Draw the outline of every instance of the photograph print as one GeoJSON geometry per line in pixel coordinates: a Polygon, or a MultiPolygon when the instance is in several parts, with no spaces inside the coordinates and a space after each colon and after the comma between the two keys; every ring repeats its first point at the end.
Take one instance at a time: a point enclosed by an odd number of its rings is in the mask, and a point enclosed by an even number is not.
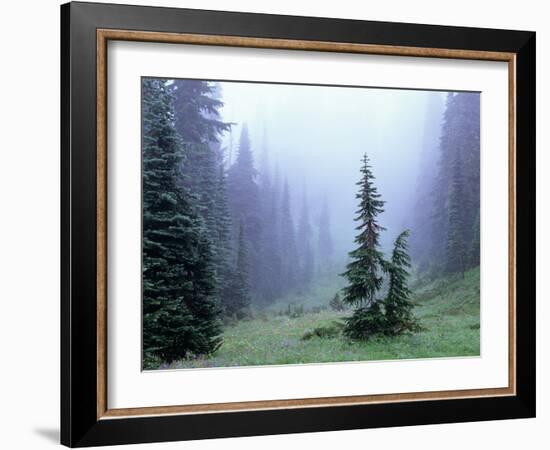
{"type": "Polygon", "coordinates": [[[463,357],[480,356],[480,92],[467,92],[143,77],[141,81],[142,253],[142,370],[157,370],[463,357]]]}

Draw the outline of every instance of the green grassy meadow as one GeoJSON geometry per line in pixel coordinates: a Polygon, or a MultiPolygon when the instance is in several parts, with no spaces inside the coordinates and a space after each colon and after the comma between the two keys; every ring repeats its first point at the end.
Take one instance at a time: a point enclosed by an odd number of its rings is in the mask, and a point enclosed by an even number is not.
{"type": "Polygon", "coordinates": [[[254,314],[253,318],[226,326],[224,333],[224,344],[211,356],[173,362],[169,365],[163,364],[158,368],[169,369],[291,364],[354,361],[404,359],[461,356],[476,356],[480,354],[479,267],[466,272],[465,277],[455,276],[422,283],[418,282],[413,286],[415,311],[423,331],[410,335],[374,338],[366,342],[349,341],[339,334],[329,337],[313,337],[304,341],[303,336],[319,327],[332,327],[352,312],[336,312],[328,309],[329,286],[319,286],[308,295],[290,297],[254,314]]]}

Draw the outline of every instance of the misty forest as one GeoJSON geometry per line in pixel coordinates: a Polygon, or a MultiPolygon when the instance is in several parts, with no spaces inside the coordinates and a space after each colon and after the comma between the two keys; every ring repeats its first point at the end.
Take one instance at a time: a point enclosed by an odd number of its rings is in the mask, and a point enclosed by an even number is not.
{"type": "Polygon", "coordinates": [[[166,369],[467,356],[480,355],[480,97],[478,93],[209,81],[180,79],[142,78],[142,247],[143,369],[166,369]]]}

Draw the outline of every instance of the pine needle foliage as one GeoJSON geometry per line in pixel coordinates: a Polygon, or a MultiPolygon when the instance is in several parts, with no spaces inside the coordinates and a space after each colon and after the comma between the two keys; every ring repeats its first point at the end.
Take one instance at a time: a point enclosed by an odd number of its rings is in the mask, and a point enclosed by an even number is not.
{"type": "Polygon", "coordinates": [[[218,301],[215,294],[215,273],[210,242],[206,237],[206,228],[193,203],[193,198],[178,182],[178,167],[184,163],[184,149],[174,127],[173,96],[164,80],[144,79],[142,87],[143,140],[142,145],[142,189],[143,227],[142,246],[143,306],[143,361],[159,358],[168,362],[198,354],[211,354],[221,345],[218,301]]]}
{"type": "Polygon", "coordinates": [[[352,260],[343,275],[348,279],[348,285],[344,290],[343,302],[356,308],[351,317],[347,318],[343,333],[347,338],[359,340],[367,340],[376,335],[397,335],[407,331],[413,332],[420,330],[412,314],[413,305],[410,300],[411,294],[407,284],[410,265],[407,242],[409,231],[405,230],[396,238],[390,261],[386,261],[379,247],[380,233],[385,230],[377,221],[377,216],[382,213],[385,202],[381,199],[374,182],[374,177],[366,153],[362,159],[361,180],[357,183],[359,190],[356,198],[360,201],[356,219],[360,224],[355,228],[360,231],[355,240],[359,247],[349,253],[352,260]],[[385,300],[376,299],[376,295],[382,286],[384,273],[389,276],[389,288],[385,300]]]}
{"type": "Polygon", "coordinates": [[[383,265],[383,255],[379,248],[380,233],[386,229],[378,224],[377,216],[384,211],[383,207],[385,203],[381,198],[374,183],[374,178],[367,154],[363,155],[361,171],[362,177],[358,183],[359,191],[356,197],[359,201],[359,207],[355,220],[360,223],[356,228],[359,232],[355,239],[358,247],[348,254],[352,260],[343,275],[348,279],[349,284],[344,290],[343,302],[352,306],[369,306],[374,303],[376,294],[382,286],[381,270],[383,265]]]}
{"type": "Polygon", "coordinates": [[[355,309],[351,317],[346,318],[346,325],[343,332],[346,337],[353,340],[368,340],[374,336],[379,335],[384,333],[386,324],[383,310],[380,306],[380,302],[376,302],[368,306],[362,306],[355,309]]]}
{"type": "Polygon", "coordinates": [[[251,302],[250,293],[249,270],[249,260],[247,243],[244,232],[244,225],[241,223],[239,227],[238,246],[235,268],[231,272],[223,295],[224,301],[224,310],[226,316],[241,319],[249,315],[251,302]]]}
{"type": "Polygon", "coordinates": [[[398,335],[408,331],[418,331],[418,325],[413,315],[412,311],[414,306],[411,301],[411,292],[408,286],[407,282],[409,275],[408,270],[411,266],[407,240],[410,234],[410,230],[405,230],[395,239],[391,260],[387,266],[387,270],[389,277],[389,290],[384,302],[385,315],[384,334],[389,335],[398,335]]]}
{"type": "Polygon", "coordinates": [[[375,178],[372,171],[367,154],[363,154],[361,170],[361,180],[357,183],[359,190],[356,197],[359,201],[359,207],[355,220],[360,223],[356,228],[359,232],[355,239],[358,247],[348,254],[352,260],[343,275],[348,279],[348,285],[344,290],[343,303],[357,308],[352,316],[347,319],[344,334],[353,339],[364,339],[381,331],[384,320],[383,312],[375,300],[375,296],[382,286],[383,280],[381,273],[384,266],[383,255],[379,248],[380,233],[385,229],[378,224],[377,216],[382,213],[385,202],[381,199],[374,182],[375,178]]]}

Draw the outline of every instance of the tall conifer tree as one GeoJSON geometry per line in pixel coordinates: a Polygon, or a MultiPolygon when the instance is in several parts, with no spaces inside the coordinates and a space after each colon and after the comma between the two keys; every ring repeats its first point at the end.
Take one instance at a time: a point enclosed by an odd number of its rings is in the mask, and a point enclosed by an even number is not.
{"type": "Polygon", "coordinates": [[[439,230],[435,228],[434,217],[437,213],[434,207],[434,192],[437,176],[439,149],[442,125],[445,109],[445,95],[440,92],[431,92],[427,101],[422,143],[422,149],[420,154],[419,169],[416,186],[415,200],[411,207],[410,219],[411,227],[414,231],[410,238],[411,255],[418,265],[419,269],[423,271],[428,270],[432,264],[436,262],[435,251],[439,243],[434,237],[439,234],[439,240],[443,239],[439,230]]]}
{"type": "Polygon", "coordinates": [[[312,280],[314,271],[314,258],[311,244],[312,230],[309,220],[309,210],[306,192],[304,188],[300,218],[298,223],[297,240],[299,255],[299,285],[307,290],[312,280]]]}
{"type": "Polygon", "coordinates": [[[283,272],[281,224],[281,182],[278,167],[276,166],[273,174],[269,198],[266,198],[269,208],[266,224],[264,241],[266,257],[269,259],[269,273],[266,273],[267,286],[263,296],[267,302],[271,302],[282,295],[284,290],[282,270],[283,272]]]}
{"type": "Polygon", "coordinates": [[[383,211],[384,201],[380,200],[380,196],[374,183],[374,177],[366,153],[362,160],[361,170],[362,178],[358,183],[359,191],[356,196],[359,201],[359,207],[355,220],[359,223],[356,228],[359,232],[355,239],[357,248],[348,254],[352,260],[343,275],[347,278],[348,284],[343,291],[343,302],[355,308],[352,316],[346,319],[344,334],[348,337],[354,339],[368,339],[373,335],[383,332],[385,323],[383,312],[375,296],[382,286],[383,279],[381,273],[387,265],[379,248],[380,233],[385,229],[378,224],[377,217],[383,211]]]}
{"type": "Polygon", "coordinates": [[[258,299],[264,304],[268,304],[274,301],[278,296],[281,290],[280,284],[281,274],[281,261],[279,243],[278,220],[279,192],[279,185],[278,175],[273,175],[270,163],[266,130],[264,129],[264,134],[262,144],[263,148],[260,162],[259,181],[259,199],[261,215],[261,232],[259,262],[258,299]]]}
{"type": "Polygon", "coordinates": [[[282,272],[282,281],[283,287],[287,292],[296,287],[297,280],[298,260],[294,223],[292,216],[290,202],[290,194],[287,180],[285,178],[282,197],[280,223],[280,236],[282,272]]]}
{"type": "Polygon", "coordinates": [[[184,161],[183,147],[174,127],[173,96],[164,80],[144,79],[142,89],[143,142],[142,146],[143,242],[142,264],[143,276],[143,340],[144,366],[153,356],[169,361],[195,354],[209,354],[221,345],[218,301],[215,294],[215,273],[210,243],[206,237],[206,228],[193,203],[193,196],[178,183],[179,169],[184,161]]]}
{"type": "Polygon", "coordinates": [[[200,143],[207,144],[211,142],[219,142],[219,134],[230,129],[230,124],[220,121],[219,110],[223,105],[216,92],[216,88],[212,83],[199,80],[178,79],[174,81],[170,87],[174,95],[175,125],[177,131],[184,143],[200,143]]]}
{"type": "Polygon", "coordinates": [[[479,264],[479,251],[473,248],[478,240],[480,196],[480,143],[479,120],[480,115],[479,94],[471,93],[448,93],[439,148],[439,157],[437,177],[433,190],[433,214],[426,213],[426,217],[431,217],[431,256],[437,266],[451,273],[462,273],[469,268],[479,264]]]}
{"type": "Polygon", "coordinates": [[[224,302],[224,307],[226,315],[240,319],[246,316],[249,312],[251,301],[250,297],[249,266],[247,244],[244,233],[244,227],[242,223],[239,226],[239,231],[237,245],[238,248],[235,266],[232,270],[225,289],[224,302]]]}
{"type": "Polygon", "coordinates": [[[247,125],[243,124],[239,141],[238,152],[235,161],[228,171],[227,184],[229,207],[233,224],[233,235],[238,238],[239,229],[237,228],[242,223],[248,244],[248,252],[250,264],[250,275],[252,292],[257,293],[259,279],[261,234],[262,224],[258,185],[257,184],[257,174],[254,164],[254,160],[247,125]]]}
{"type": "Polygon", "coordinates": [[[228,263],[229,254],[227,250],[230,244],[230,233],[227,208],[226,183],[219,139],[221,134],[230,129],[230,124],[220,120],[219,109],[224,105],[220,99],[219,85],[204,81],[178,79],[169,86],[172,93],[175,116],[174,124],[184,147],[185,161],[180,168],[181,175],[178,182],[195,197],[195,204],[207,227],[208,237],[212,242],[213,256],[216,263],[217,286],[218,290],[223,277],[223,269],[228,263]]]}
{"type": "Polygon", "coordinates": [[[325,195],[323,202],[318,224],[318,266],[321,270],[330,268],[334,251],[334,246],[331,232],[330,215],[328,204],[326,196],[325,195]]]}
{"type": "Polygon", "coordinates": [[[351,260],[344,274],[348,281],[348,285],[344,290],[343,302],[353,306],[371,306],[375,301],[375,296],[382,284],[381,271],[383,267],[383,256],[379,248],[380,233],[385,229],[378,224],[377,216],[383,212],[384,201],[380,200],[380,196],[374,183],[374,178],[367,154],[363,155],[361,171],[362,177],[358,183],[359,191],[356,196],[359,201],[359,207],[355,220],[359,223],[356,228],[359,232],[355,239],[357,248],[349,253],[351,260]]]}
{"type": "Polygon", "coordinates": [[[466,188],[463,175],[463,164],[460,149],[458,149],[453,156],[451,185],[449,195],[448,218],[447,254],[446,263],[448,272],[461,273],[463,277],[467,266],[467,253],[468,249],[467,238],[467,218],[465,213],[469,208],[468,199],[465,193],[466,188]]]}
{"type": "Polygon", "coordinates": [[[226,187],[226,176],[224,166],[222,162],[219,166],[214,201],[214,206],[213,215],[215,219],[215,232],[211,239],[215,247],[215,257],[218,285],[218,290],[222,296],[224,291],[222,287],[226,282],[230,267],[230,262],[232,254],[231,241],[231,219],[229,213],[227,202],[226,187]]]}

